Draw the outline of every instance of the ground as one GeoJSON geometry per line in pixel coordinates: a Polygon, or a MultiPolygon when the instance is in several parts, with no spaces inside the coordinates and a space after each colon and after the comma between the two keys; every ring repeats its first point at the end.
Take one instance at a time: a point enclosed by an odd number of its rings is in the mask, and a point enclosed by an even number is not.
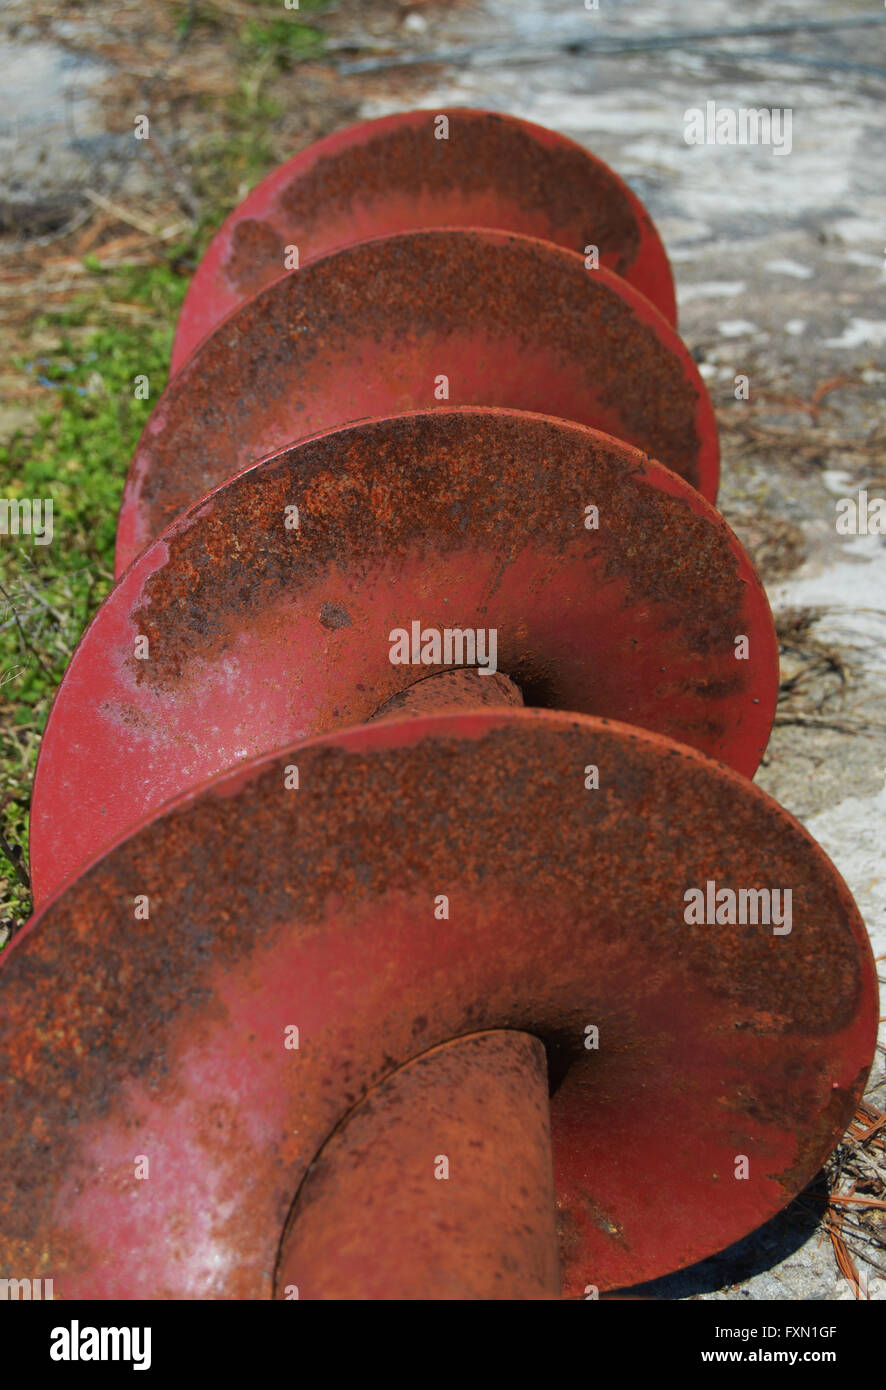
{"type": "MultiPolygon", "coordinates": [[[[722,512],[750,551],[767,586],[781,638],[781,689],[776,725],[758,781],[806,825],[839,867],[862,910],[878,957],[886,953],[886,879],[878,855],[886,806],[886,567],[881,536],[837,532],[838,499],[884,495],[883,348],[886,341],[886,175],[875,142],[882,125],[884,13],[856,1],[762,0],[751,9],[719,0],[679,4],[560,0],[520,7],[506,1],[318,4],[303,0],[296,17],[279,3],[40,3],[12,0],[0,16],[0,55],[12,93],[0,123],[6,177],[0,195],[0,330],[6,350],[0,370],[0,481],[6,496],[53,496],[63,544],[0,551],[0,923],[9,935],[28,915],[26,845],[29,787],[49,702],[79,634],[111,583],[115,514],[127,463],[151,404],[133,398],[134,375],[148,374],[154,396],[163,383],[175,316],[200,251],[225,212],[273,165],[313,139],[353,120],[417,106],[473,105],[511,112],[573,136],[612,164],[646,202],[669,249],[677,280],[681,331],[699,363],[718,410],[723,452],[722,512]],[[791,150],[780,157],[770,146],[687,145],[685,112],[709,102],[792,111],[791,150]],[[152,140],[133,139],[134,118],[149,112],[152,140]],[[866,16],[865,27],[817,27],[866,16]],[[721,31],[750,25],[761,31],[734,38],[721,31]]],[[[859,1138],[882,1114],[883,1048],[856,1128],[820,1182],[754,1238],[650,1290],[664,1297],[827,1298],[886,1296],[884,1130],[859,1138]]]]}

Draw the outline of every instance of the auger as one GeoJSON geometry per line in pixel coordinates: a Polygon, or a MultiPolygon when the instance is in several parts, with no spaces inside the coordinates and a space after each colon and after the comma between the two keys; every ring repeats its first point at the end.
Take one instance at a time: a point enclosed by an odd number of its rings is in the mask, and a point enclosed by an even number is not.
{"type": "Polygon", "coordinates": [[[875,971],[863,922],[839,874],[807,833],[751,781],[770,733],[777,690],[777,644],[766,596],[742,547],[714,508],[718,462],[713,407],[674,328],[674,291],[662,244],[644,209],[610,170],[573,143],[513,118],[456,110],[393,117],[332,136],[278,169],[228,218],[196,272],[177,330],[172,379],[138,443],[120,513],[117,585],[85,633],[62,682],[43,741],[32,802],[31,861],[38,911],[1,959],[3,1098],[0,1120],[0,1273],[51,1277],[61,1298],[541,1299],[593,1296],[681,1268],[747,1234],[800,1192],[841,1137],[863,1090],[876,1037],[875,971]],[[476,660],[478,634],[495,633],[495,669],[476,660]]]}

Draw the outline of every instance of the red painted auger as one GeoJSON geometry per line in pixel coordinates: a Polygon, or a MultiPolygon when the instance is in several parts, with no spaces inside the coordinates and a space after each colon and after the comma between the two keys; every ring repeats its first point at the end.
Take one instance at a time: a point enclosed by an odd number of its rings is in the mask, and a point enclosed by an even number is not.
{"type": "Polygon", "coordinates": [[[674,291],[665,252],[645,210],[609,168],[570,141],[510,117],[458,110],[391,117],[331,136],[276,170],[226,221],[197,271],[178,325],[171,382],[142,435],[126,485],[118,535],[119,581],[75,651],[46,730],[33,796],[31,862],[39,910],[1,960],[0,1277],[52,1277],[57,1298],[553,1299],[629,1287],[708,1256],[771,1217],[808,1182],[844,1131],[863,1089],[875,1045],[875,971],[863,922],[839,874],[803,829],[750,780],[767,742],[777,693],[777,645],[767,599],[743,549],[714,508],[718,461],[714,413],[690,355],[674,331],[674,291]]]}

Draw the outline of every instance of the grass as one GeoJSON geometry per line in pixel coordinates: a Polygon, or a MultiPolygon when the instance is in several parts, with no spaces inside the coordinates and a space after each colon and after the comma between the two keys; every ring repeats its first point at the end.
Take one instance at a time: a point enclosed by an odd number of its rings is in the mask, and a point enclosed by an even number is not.
{"type": "MultiPolygon", "coordinates": [[[[0,949],[28,918],[32,906],[27,873],[27,845],[30,793],[42,734],[56,690],[79,637],[113,582],[113,554],[117,514],[128,465],[141,431],[164,386],[176,319],[194,266],[223,215],[276,163],[269,134],[282,109],[267,92],[267,74],[287,71],[295,62],[320,56],[324,41],[322,30],[299,19],[300,11],[322,10],[327,0],[302,0],[297,12],[275,4],[255,4],[255,16],[231,24],[222,11],[197,3],[169,7],[180,42],[199,30],[223,37],[234,60],[231,88],[214,106],[216,117],[193,158],[191,184],[201,209],[200,223],[176,247],[154,242],[148,262],[107,270],[95,254],[82,257],[76,297],[50,312],[33,311],[5,373],[28,399],[27,419],[0,443],[0,497],[12,499],[53,498],[53,543],[36,546],[29,536],[0,536],[0,949]],[[134,378],[148,376],[150,397],[137,398],[134,378]]],[[[41,267],[38,251],[33,262],[35,284],[41,267]]]]}
{"type": "Polygon", "coordinates": [[[30,790],[41,735],[56,688],[83,628],[112,585],[116,517],[128,462],[151,409],[165,383],[174,323],[188,282],[174,267],[175,252],[160,264],[97,274],[83,295],[60,312],[37,316],[33,329],[58,344],[35,359],[21,358],[12,365],[42,386],[47,401],[31,428],[17,431],[0,452],[4,496],[11,498],[53,498],[53,543],[37,546],[27,535],[0,539],[0,788],[0,927],[13,932],[31,910],[24,870],[30,790]],[[134,378],[141,373],[149,377],[149,399],[137,399],[134,378]],[[125,317],[110,312],[115,303],[132,307],[125,317]]]}
{"type": "Polygon", "coordinates": [[[282,70],[288,70],[295,61],[318,56],[322,51],[324,44],[323,30],[285,17],[266,22],[251,20],[246,23],[241,31],[241,41],[248,55],[255,58],[269,58],[282,70]]]}

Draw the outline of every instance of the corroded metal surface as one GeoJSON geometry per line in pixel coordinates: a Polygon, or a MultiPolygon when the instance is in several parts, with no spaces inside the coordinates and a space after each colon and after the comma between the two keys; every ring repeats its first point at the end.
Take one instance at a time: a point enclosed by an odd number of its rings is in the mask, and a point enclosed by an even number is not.
{"type": "Polygon", "coordinates": [[[243,473],[183,517],[133,565],[94,619],[69,666],[43,739],[32,804],[30,865],[39,902],[124,830],[182,790],[241,761],[315,733],[362,721],[433,668],[391,663],[390,633],[398,628],[496,630],[496,668],[517,682],[526,704],[603,714],[666,733],[752,774],[767,743],[777,689],[777,647],[769,606],[745,553],[718,514],[679,478],[618,441],[566,422],[505,412],[449,410],[370,422],[321,436],[243,473]],[[286,529],[291,507],[298,507],[298,529],[286,529]],[[736,655],[740,637],[748,638],[747,660],[736,655]]]}
{"type": "Polygon", "coordinates": [[[716,493],[718,454],[715,418],[706,389],[687,348],[645,297],[605,269],[587,270],[582,256],[534,239],[491,232],[452,230],[405,234],[353,246],[309,264],[272,284],[228,317],[173,379],[145,427],[130,469],[118,525],[117,573],[186,506],[247,465],[306,436],[351,420],[449,404],[511,407],[576,420],[631,442],[688,480],[712,501],[716,493]]]}
{"type": "Polygon", "coordinates": [[[277,1264],[276,1297],[316,1300],[540,1300],[560,1297],[560,1281],[551,1150],[547,1068],[543,1044],[525,1033],[501,1030],[463,1037],[424,1054],[387,1077],[338,1127],[315,1161],[299,1193],[277,1264]]]}
{"type": "Polygon", "coordinates": [[[554,1082],[551,1121],[564,1292],[623,1287],[706,1257],[770,1217],[812,1177],[853,1114],[873,1052],[877,1011],[874,967],[863,923],[838,873],[804,830],[752,783],[686,748],[627,727],[575,715],[515,710],[376,723],[338,733],[229,774],[117,846],[28,924],[0,960],[0,1152],[0,1275],[53,1276],[57,1297],[270,1297],[282,1230],[308,1166],[346,1113],[400,1064],[465,1033],[502,1028],[531,1032],[545,1043],[554,1082]],[[710,881],[737,890],[792,890],[792,931],[777,937],[770,926],[686,923],[685,892],[710,881]],[[448,920],[434,911],[440,894],[448,897],[448,920]],[[587,789],[588,766],[598,768],[598,788],[587,789]]]}
{"type": "Polygon", "coordinates": [[[423,716],[432,713],[454,713],[488,707],[521,706],[523,702],[521,691],[514,681],[500,672],[482,673],[473,668],[462,668],[443,672],[420,680],[394,695],[370,716],[370,720],[423,716]]]}
{"type": "Polygon", "coordinates": [[[556,133],[510,116],[460,108],[406,112],[350,127],[311,145],[268,175],[231,214],[210,245],[194,275],[179,319],[171,366],[175,372],[209,332],[236,306],[284,272],[286,247],[297,246],[301,262],[362,239],[429,227],[495,228],[542,238],[584,255],[586,245],[597,245],[601,264],[628,280],[654,303],[671,323],[676,323],[674,286],[665,251],[646,210],[618,175],[582,147],[556,133]],[[448,138],[442,138],[441,116],[446,120],[448,138]]]}

